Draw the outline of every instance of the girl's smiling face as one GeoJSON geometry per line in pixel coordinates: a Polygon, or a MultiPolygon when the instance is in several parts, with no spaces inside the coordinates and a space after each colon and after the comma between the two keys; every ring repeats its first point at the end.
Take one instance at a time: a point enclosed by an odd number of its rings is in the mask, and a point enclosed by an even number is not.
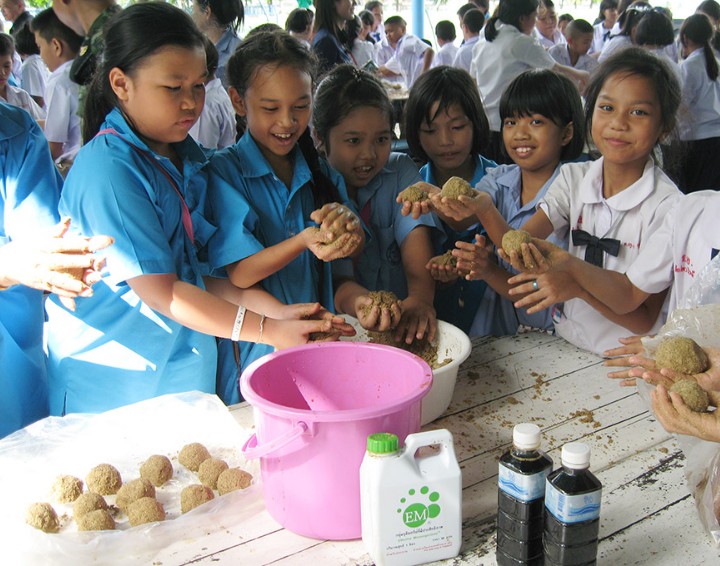
{"type": "Polygon", "coordinates": [[[322,140],[321,147],[325,152],[329,162],[344,178],[348,189],[355,190],[365,186],[380,172],[387,162],[391,151],[391,130],[388,116],[378,108],[367,106],[353,109],[343,120],[331,129],[326,140],[322,140]]]}
{"type": "Polygon", "coordinates": [[[562,128],[544,115],[535,113],[529,116],[520,116],[508,117],[503,120],[502,132],[504,144],[509,157],[525,172],[537,172],[547,169],[551,171],[558,165],[563,147],[571,141],[573,133],[572,124],[562,128]]]}
{"type": "Polygon", "coordinates": [[[607,162],[619,165],[643,167],[646,161],[662,134],[662,115],[659,100],[651,81],[642,76],[623,73],[616,73],[607,79],[600,90],[593,110],[591,132],[593,141],[607,162]]]}
{"type": "Polygon", "coordinates": [[[144,59],[130,75],[115,67],[109,72],[109,81],[121,108],[139,134],[153,151],[167,156],[167,144],[183,141],[202,112],[205,98],[205,80],[207,73],[204,48],[191,49],[175,46],[169,46],[158,50],[144,59]]]}
{"type": "Polygon", "coordinates": [[[419,129],[419,143],[435,167],[445,170],[453,170],[459,168],[472,158],[471,151],[473,144],[473,126],[470,120],[460,106],[456,104],[449,105],[447,109],[438,112],[439,102],[434,102],[430,109],[429,115],[434,117],[430,123],[423,121],[419,129]]]}
{"type": "Polygon", "coordinates": [[[308,126],[311,116],[312,92],[312,80],[309,74],[290,66],[282,65],[267,65],[256,70],[245,93],[241,96],[234,87],[230,89],[230,96],[237,113],[246,118],[248,130],[264,155],[271,162],[275,158],[288,156],[308,126]]]}

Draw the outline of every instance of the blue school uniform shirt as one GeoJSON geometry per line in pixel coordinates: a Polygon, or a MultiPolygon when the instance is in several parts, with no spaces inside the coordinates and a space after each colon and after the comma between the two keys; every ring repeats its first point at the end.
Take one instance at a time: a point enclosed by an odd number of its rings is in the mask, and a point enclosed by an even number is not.
{"type": "MultiPolygon", "coordinates": [[[[454,325],[468,333],[470,329],[482,297],[488,285],[484,280],[468,281],[462,278],[449,285],[437,284],[435,298],[435,306],[438,318],[454,325]]],[[[475,227],[462,232],[457,232],[445,223],[440,221],[441,226],[445,234],[445,243],[436,250],[437,255],[442,255],[448,250],[455,249],[455,242],[459,241],[472,242],[477,231],[475,227]]],[[[475,187],[485,175],[488,169],[496,167],[497,163],[478,154],[476,158],[476,166],[472,177],[469,181],[470,185],[475,187]]],[[[436,180],[431,162],[420,168],[420,174],[424,181],[437,186],[436,180]]]]}
{"type": "Polygon", "coordinates": [[[77,312],[69,312],[54,298],[47,304],[50,392],[50,412],[54,415],[76,412],[98,412],[164,394],[194,390],[215,392],[216,350],[215,338],[192,330],[154,311],[135,294],[127,281],[145,274],[174,274],[182,281],[204,288],[202,277],[208,269],[198,258],[198,249],[205,245],[215,228],[205,218],[207,177],[200,169],[206,164],[205,155],[190,136],[174,146],[182,162],[182,176],[168,158],[153,154],[129,126],[117,108],[108,114],[101,129],[114,128],[123,139],[110,134],[97,136],[81,149],[67,178],[60,203],[61,214],[71,216],[75,230],[86,235],[108,234],[115,239],[114,244],[101,253],[108,259],[103,281],[93,285],[93,297],[77,299],[77,312]],[[191,214],[195,243],[191,242],[182,222],[182,200],[157,165],[172,177],[191,214]],[[149,153],[147,159],[122,139],[149,153]]]}
{"type": "MultiPolygon", "coordinates": [[[[37,232],[58,222],[57,206],[62,182],[51,158],[46,140],[37,124],[28,113],[17,107],[0,103],[0,243],[0,247],[20,238],[37,236],[37,232]]],[[[43,347],[43,293],[20,284],[0,293],[0,412],[0,438],[48,415],[46,362],[43,347]]]]}
{"type": "MultiPolygon", "coordinates": [[[[210,181],[209,198],[218,229],[209,243],[209,259],[215,275],[222,275],[224,266],[234,263],[296,235],[307,227],[316,226],[309,216],[316,209],[313,193],[311,171],[299,148],[293,149],[294,169],[290,190],[276,175],[248,131],[236,144],[214,154],[210,163],[210,181]]],[[[332,267],[330,263],[319,261],[311,251],[305,250],[286,266],[262,280],[262,287],[284,304],[318,302],[333,311],[332,267]]],[[[221,340],[218,393],[227,404],[239,401],[237,389],[237,368],[232,351],[232,343],[221,340]]],[[[273,351],[271,346],[245,342],[238,342],[241,370],[259,357],[273,351]]],[[[321,168],[337,188],[341,202],[347,203],[348,199],[342,177],[321,162],[321,168]]]]}
{"type": "MultiPolygon", "coordinates": [[[[536,205],[542,199],[559,172],[561,166],[558,165],[552,175],[538,192],[534,199],[523,206],[521,202],[521,169],[516,165],[502,165],[490,170],[476,188],[487,193],[491,196],[496,207],[511,228],[520,229],[536,211],[536,205]]],[[[470,336],[487,335],[501,336],[515,334],[520,325],[547,330],[551,330],[553,326],[550,309],[534,314],[528,314],[525,308],[516,309],[511,301],[500,296],[489,287],[482,298],[470,331],[470,336]]],[[[567,240],[562,240],[553,235],[547,240],[567,250],[567,240]]],[[[511,273],[515,273],[511,266],[498,258],[500,266],[511,273]]]]}
{"type": "Polygon", "coordinates": [[[418,220],[401,214],[402,207],[396,202],[397,195],[407,187],[421,180],[417,167],[406,154],[392,152],[382,170],[364,187],[358,189],[356,205],[372,236],[366,243],[362,252],[355,262],[355,275],[357,282],[371,291],[384,290],[392,291],[400,298],[407,298],[407,284],[400,254],[400,249],[407,235],[417,226],[426,226],[437,229],[433,235],[433,239],[441,238],[439,222],[434,214],[421,216],[418,220]]]}

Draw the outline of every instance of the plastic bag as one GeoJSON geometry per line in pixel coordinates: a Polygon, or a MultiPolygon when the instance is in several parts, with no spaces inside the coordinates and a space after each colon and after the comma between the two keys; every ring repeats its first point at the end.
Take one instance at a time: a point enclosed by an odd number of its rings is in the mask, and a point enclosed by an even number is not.
{"type": "MultiPolygon", "coordinates": [[[[3,512],[0,516],[0,529],[5,540],[14,542],[3,546],[7,564],[110,564],[151,563],[158,552],[174,543],[199,537],[251,518],[264,509],[257,480],[259,476],[257,464],[245,462],[240,449],[252,431],[239,425],[217,396],[196,392],[159,397],[96,415],[76,414],[62,418],[49,417],[0,440],[0,483],[3,487],[3,512]],[[174,468],[174,476],[166,485],[156,488],[158,500],[165,506],[166,521],[130,527],[124,514],[116,515],[117,531],[78,532],[72,517],[72,505],[59,504],[51,499],[51,488],[57,475],[69,474],[84,479],[91,468],[100,463],[110,463],[120,471],[124,482],[139,477],[139,465],[152,454],[164,454],[170,458],[174,468]],[[177,454],[184,445],[191,442],[202,442],[214,457],[222,458],[232,467],[240,467],[254,475],[253,486],[221,496],[182,515],[180,511],[179,493],[185,486],[199,482],[196,475],[177,463],[177,454]],[[46,501],[52,504],[60,518],[61,528],[59,534],[47,534],[26,525],[24,518],[27,507],[35,501],[46,501]]],[[[108,504],[114,504],[114,496],[105,496],[108,504]]]]}
{"type": "MultiPolygon", "coordinates": [[[[660,342],[667,337],[680,336],[692,338],[702,347],[720,347],[720,254],[703,268],[692,285],[682,298],[678,308],[672,312],[656,336],[643,338],[642,342],[648,357],[653,357],[660,342]]],[[[720,522],[717,517],[720,513],[720,444],[684,435],[678,435],[678,440],[686,458],[685,475],[689,490],[693,496],[702,523],[713,539],[716,545],[720,544],[720,522]]],[[[638,392],[651,408],[649,393],[654,387],[642,381],[638,383],[638,392]]]]}

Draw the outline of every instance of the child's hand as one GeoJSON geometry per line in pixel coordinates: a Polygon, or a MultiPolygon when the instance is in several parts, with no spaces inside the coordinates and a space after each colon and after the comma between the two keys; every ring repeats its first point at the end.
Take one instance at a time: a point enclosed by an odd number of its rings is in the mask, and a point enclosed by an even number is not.
{"type": "Polygon", "coordinates": [[[351,255],[356,252],[362,243],[363,239],[358,233],[352,232],[346,232],[337,237],[329,243],[327,241],[327,234],[320,229],[315,227],[307,227],[301,234],[307,248],[320,260],[327,262],[346,257],[351,255]]]}
{"type": "Polygon", "coordinates": [[[413,219],[418,219],[419,217],[432,211],[432,204],[431,199],[433,194],[439,194],[440,188],[426,182],[420,181],[414,185],[423,190],[428,194],[428,198],[421,201],[415,202],[406,201],[402,200],[400,193],[396,199],[396,202],[402,205],[401,214],[405,216],[411,215],[413,219]]]}
{"type": "Polygon", "coordinates": [[[339,336],[354,336],[356,333],[354,328],[351,324],[347,323],[343,317],[334,314],[324,308],[321,304],[317,303],[304,303],[285,305],[279,311],[279,318],[283,319],[306,320],[327,320],[331,322],[332,327],[331,332],[335,332],[339,336]]]}
{"type": "Polygon", "coordinates": [[[395,303],[390,307],[381,307],[374,303],[373,299],[367,295],[359,295],[355,301],[355,313],[362,327],[368,330],[383,332],[396,327],[401,318],[401,308],[399,303],[395,303]]]}
{"type": "Polygon", "coordinates": [[[464,196],[457,198],[442,197],[439,192],[431,195],[432,207],[441,215],[456,221],[461,221],[476,215],[476,208],[479,207],[484,210],[485,198],[492,204],[491,198],[485,193],[477,191],[472,191],[475,193],[473,197],[464,196]]]}
{"type": "Polygon", "coordinates": [[[614,379],[620,379],[620,386],[632,386],[636,385],[636,377],[642,377],[643,368],[649,368],[649,363],[654,369],[654,361],[642,356],[645,351],[641,341],[642,336],[632,336],[624,338],[620,338],[619,342],[624,345],[604,352],[602,356],[609,358],[604,363],[605,366],[612,367],[622,367],[627,369],[610,372],[607,377],[614,379]],[[636,374],[640,371],[640,375],[636,374]]]}
{"type": "Polygon", "coordinates": [[[404,340],[407,344],[411,344],[415,339],[419,340],[425,338],[431,342],[434,340],[437,328],[437,323],[436,312],[432,305],[410,296],[401,301],[402,311],[402,316],[396,328],[395,339],[399,341],[404,340]]]}
{"type": "Polygon", "coordinates": [[[310,216],[311,220],[320,225],[320,229],[327,244],[331,242],[344,233],[357,233],[362,234],[362,227],[359,219],[353,211],[339,203],[330,203],[325,205],[320,209],[313,211],[310,216]]]}
{"type": "Polygon", "coordinates": [[[460,272],[465,273],[466,280],[476,280],[483,279],[486,272],[491,265],[497,265],[492,247],[482,235],[476,235],[474,243],[460,241],[456,242],[456,249],[452,251],[457,260],[457,268],[460,272]]]}
{"type": "Polygon", "coordinates": [[[271,318],[266,318],[264,323],[263,342],[273,346],[277,349],[282,349],[304,344],[312,341],[314,335],[321,334],[332,333],[333,327],[330,320],[282,320],[271,318]]]}
{"type": "Polygon", "coordinates": [[[435,256],[429,260],[425,267],[430,273],[434,280],[443,283],[454,283],[460,276],[456,267],[451,264],[446,263],[444,260],[445,254],[441,256],[435,256]]]}
{"type": "MultiPolygon", "coordinates": [[[[457,200],[459,204],[463,206],[465,211],[462,209],[458,209],[458,214],[466,214],[467,217],[466,211],[469,211],[480,219],[481,219],[483,213],[495,206],[493,202],[492,198],[489,194],[482,191],[474,191],[474,196],[470,197],[463,195],[459,196],[457,200]]],[[[443,199],[449,201],[450,199],[443,199]]]]}
{"type": "MultiPolygon", "coordinates": [[[[653,409],[656,417],[663,427],[669,432],[683,434],[714,442],[720,442],[720,409],[713,412],[700,413],[692,411],[686,406],[678,393],[668,391],[665,385],[659,384],[651,394],[653,409]]],[[[717,407],[720,402],[720,394],[715,391],[708,391],[711,404],[717,407]]]]}
{"type": "Polygon", "coordinates": [[[574,278],[566,272],[560,271],[556,272],[551,271],[540,275],[529,273],[521,273],[510,278],[507,283],[516,286],[508,290],[508,294],[512,296],[525,295],[514,303],[515,308],[526,308],[529,314],[537,313],[559,303],[581,296],[583,291],[577,284],[574,278]]]}

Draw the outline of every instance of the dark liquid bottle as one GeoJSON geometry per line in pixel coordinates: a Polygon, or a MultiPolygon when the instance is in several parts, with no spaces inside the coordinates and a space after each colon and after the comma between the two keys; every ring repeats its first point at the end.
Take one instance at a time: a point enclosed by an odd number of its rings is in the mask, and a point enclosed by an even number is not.
{"type": "Polygon", "coordinates": [[[581,566],[595,564],[597,554],[602,483],[589,471],[590,447],[582,443],[571,443],[564,446],[562,452],[562,467],[551,474],[547,480],[545,503],[546,508],[543,539],[545,564],[549,566],[581,566]]]}
{"type": "Polygon", "coordinates": [[[501,457],[499,464],[498,488],[498,517],[496,558],[499,566],[534,566],[543,564],[543,546],[542,542],[544,499],[546,479],[552,468],[552,460],[540,450],[540,429],[534,424],[519,424],[513,428],[513,448],[501,457]]]}

